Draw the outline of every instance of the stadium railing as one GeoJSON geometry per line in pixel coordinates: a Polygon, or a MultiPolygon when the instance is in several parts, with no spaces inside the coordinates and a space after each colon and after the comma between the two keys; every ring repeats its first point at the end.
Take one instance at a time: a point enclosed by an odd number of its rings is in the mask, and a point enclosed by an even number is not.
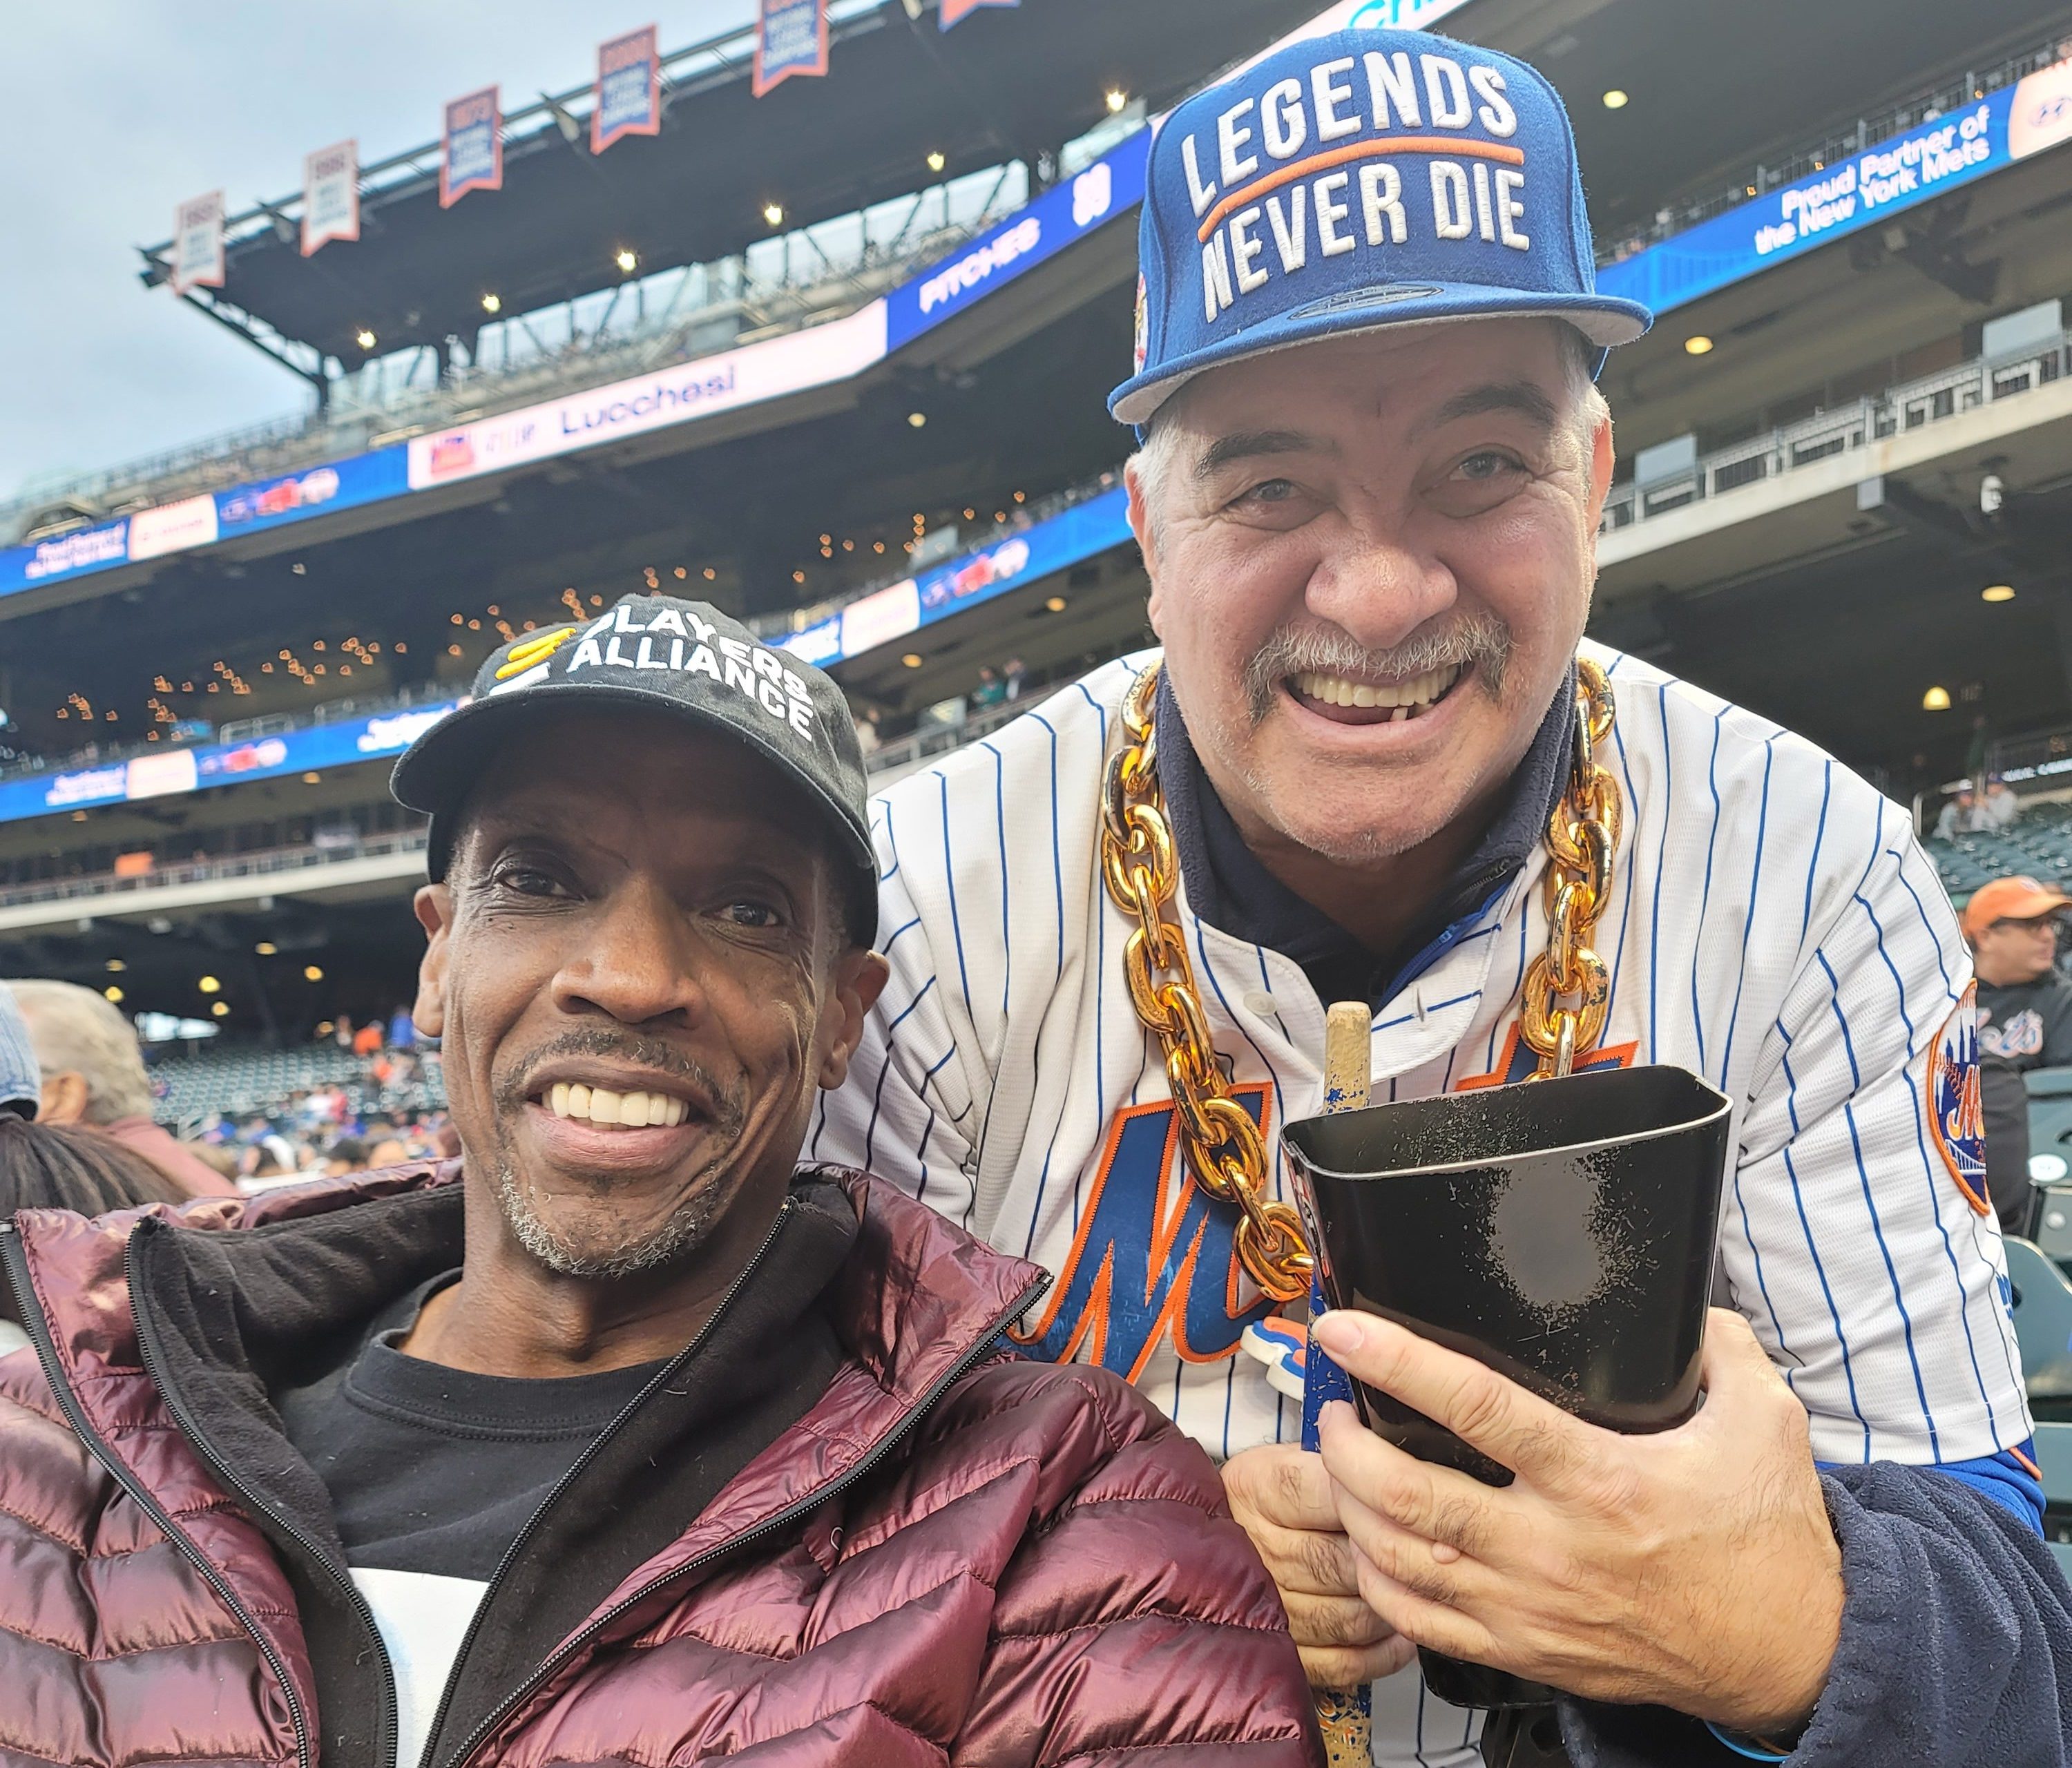
{"type": "Polygon", "coordinates": [[[1687,470],[1654,482],[1615,486],[1607,500],[1600,532],[1612,532],[1723,494],[2025,393],[2060,380],[2072,366],[2072,331],[2006,357],[1977,358],[1852,403],[1712,450],[1687,470]]]}
{"type": "MultiPolygon", "coordinates": [[[[421,828],[355,837],[320,845],[310,842],[208,859],[164,864],[125,878],[104,873],[0,886],[0,909],[56,902],[82,903],[137,898],[175,886],[238,880],[281,878],[344,862],[421,853],[426,843],[421,828]]],[[[1018,700],[975,713],[960,723],[945,724],[885,743],[865,758],[873,783],[885,784],[930,759],[983,736],[1036,704],[1026,691],[1018,700]]]]}

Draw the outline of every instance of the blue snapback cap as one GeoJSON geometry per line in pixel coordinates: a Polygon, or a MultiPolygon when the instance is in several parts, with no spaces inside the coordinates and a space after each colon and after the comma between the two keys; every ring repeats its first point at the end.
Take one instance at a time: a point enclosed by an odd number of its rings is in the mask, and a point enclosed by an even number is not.
{"type": "Polygon", "coordinates": [[[1564,319],[1602,352],[1641,336],[1652,320],[1645,306],[1597,292],[1592,240],[1572,131],[1559,95],[1536,70],[1509,56],[1422,31],[1379,29],[1343,31],[1289,45],[1189,99],[1163,120],[1150,152],[1141,222],[1136,372],[1111,394],[1108,408],[1117,421],[1141,426],[1192,376],[1227,362],[1327,337],[1389,326],[1535,315],[1564,319]]]}

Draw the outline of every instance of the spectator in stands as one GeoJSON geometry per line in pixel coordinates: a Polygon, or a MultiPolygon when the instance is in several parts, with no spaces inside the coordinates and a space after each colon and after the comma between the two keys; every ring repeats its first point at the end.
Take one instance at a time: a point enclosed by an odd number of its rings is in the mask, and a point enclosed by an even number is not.
{"type": "Polygon", "coordinates": [[[134,1030],[113,1005],[90,989],[63,981],[31,980],[10,982],[38,1057],[42,1083],[39,1121],[59,1125],[83,1124],[135,1149],[189,1197],[235,1195],[236,1189],[153,1120],[154,1098],[134,1030]]]}
{"type": "Polygon", "coordinates": [[[352,1047],[354,1055],[361,1057],[370,1057],[378,1053],[383,1047],[384,1034],[381,1020],[377,1016],[365,1022],[354,1035],[352,1047]]]}
{"type": "Polygon", "coordinates": [[[2031,878],[2018,875],[1991,881],[1971,896],[1959,919],[1973,953],[1977,998],[1982,1108],[1985,1123],[1988,1183],[2004,1230],[2026,1234],[2032,1196],[2029,1179],[2028,1102],[2023,1075],[2032,1069],[2072,1065],[2072,982],[2056,969],[2057,916],[2072,900],[2031,878]]]}
{"type": "Polygon", "coordinates": [[[413,1050],[416,1042],[415,1027],[406,1005],[398,1005],[390,1014],[387,1038],[388,1045],[392,1050],[400,1052],[413,1050]]]}
{"type": "Polygon", "coordinates": [[[1976,800],[1971,789],[1967,786],[1959,789],[1954,797],[1945,803],[1938,817],[1934,829],[1935,837],[1946,841],[1953,840],[1958,833],[1976,832],[1980,826],[1976,800]]]}
{"type": "Polygon", "coordinates": [[[1008,660],[1003,667],[1004,698],[1009,703],[1017,701],[1021,696],[1027,676],[1027,665],[1018,656],[1008,660]]]}
{"type": "Polygon", "coordinates": [[[1988,829],[2004,829],[2012,825],[2020,816],[2020,803],[2016,795],[1998,773],[1988,775],[1985,792],[1979,803],[1977,812],[1981,827],[1988,829]]]}
{"type": "Polygon", "coordinates": [[[970,695],[971,708],[976,713],[982,713],[1004,702],[1007,697],[1006,686],[993,667],[987,665],[980,668],[978,684],[970,695]]]}
{"type": "Polygon", "coordinates": [[[325,1153],[324,1172],[327,1177],[341,1177],[367,1169],[370,1164],[368,1145],[357,1137],[341,1136],[332,1142],[325,1153]]]}
{"type": "Polygon", "coordinates": [[[10,1749],[67,1767],[106,1761],[100,1674],[109,1639],[150,1643],[125,1659],[125,1758],[220,1761],[282,1748],[286,1712],[319,1715],[311,1759],[410,1762],[486,1743],[494,1761],[685,1761],[750,1754],[791,1762],[1227,1761],[1281,1768],[1319,1761],[1309,1692],[1279,1602],[1205,1455],[1116,1375],[1002,1357],[997,1337],[1040,1293],[1040,1275],[880,1181],[797,1165],[820,1091],[840,1085],[882,978],[862,762],[838,689],[713,607],[639,597],[619,617],[699,633],[753,660],[788,714],[692,668],[640,673],[570,643],[495,695],[509,646],[486,660],[474,705],[439,722],[398,764],[398,796],[431,812],[418,1024],[442,1038],[463,1156],[458,1169],[405,1168],[145,1234],[33,1223],[15,1248],[75,1392],[54,1396],[33,1367],[0,1375],[0,1521],[41,1556],[36,1576],[0,1579],[1,1662],[38,1664],[36,1700],[8,1708],[10,1749]],[[155,1553],[146,1578],[94,1576],[107,1541],[167,1511],[206,1532],[208,1556],[155,1553]],[[258,1650],[232,1620],[257,1608],[294,1651],[258,1650]],[[126,1447],[66,1452],[67,1430],[126,1447]]]}

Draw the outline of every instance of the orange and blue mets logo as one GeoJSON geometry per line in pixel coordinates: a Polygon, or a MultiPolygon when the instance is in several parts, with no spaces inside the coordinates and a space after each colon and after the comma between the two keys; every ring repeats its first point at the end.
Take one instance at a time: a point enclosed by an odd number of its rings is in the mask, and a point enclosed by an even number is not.
{"type": "MultiPolygon", "coordinates": [[[[1234,1248],[1235,1209],[1212,1200],[1196,1183],[1181,1154],[1175,1109],[1169,1100],[1120,1109],[1112,1120],[1096,1174],[1068,1256],[1040,1318],[1009,1335],[1033,1357],[1053,1363],[1082,1359],[1135,1381],[1167,1341],[1183,1362],[1217,1362],[1235,1354],[1244,1328],[1271,1310],[1267,1299],[1240,1299],[1241,1270],[1234,1248]]],[[[1253,1083],[1235,1087],[1232,1096],[1266,1132],[1267,1088],[1253,1083]]]]}
{"type": "Polygon", "coordinates": [[[1986,1179],[1985,1135],[1978,1062],[1979,1050],[1975,1014],[1975,985],[1971,985],[1939,1030],[1930,1051],[1925,1082],[1926,1104],[1932,1139],[1951,1176],[1974,1211],[1983,1216],[1994,1213],[1986,1179]]]}

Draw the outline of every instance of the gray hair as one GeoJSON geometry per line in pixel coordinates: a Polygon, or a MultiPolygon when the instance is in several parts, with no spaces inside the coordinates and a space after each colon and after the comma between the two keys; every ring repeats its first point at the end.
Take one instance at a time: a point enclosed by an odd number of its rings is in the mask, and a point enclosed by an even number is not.
{"type": "MultiPolygon", "coordinates": [[[[1578,431],[1586,443],[1601,422],[1610,416],[1608,404],[1592,376],[1599,349],[1573,327],[1562,321],[1552,321],[1556,328],[1568,390],[1578,431]]],[[[1131,460],[1154,535],[1158,516],[1173,471],[1177,449],[1178,426],[1164,420],[1185,393],[1184,387],[1173,395],[1149,422],[1144,441],[1131,460]]]]}
{"type": "Polygon", "coordinates": [[[88,988],[55,980],[23,980],[6,981],[23,1014],[43,1079],[68,1071],[80,1073],[88,1088],[85,1120],[102,1126],[126,1117],[152,1115],[154,1099],[134,1030],[112,1004],[88,988]]]}

